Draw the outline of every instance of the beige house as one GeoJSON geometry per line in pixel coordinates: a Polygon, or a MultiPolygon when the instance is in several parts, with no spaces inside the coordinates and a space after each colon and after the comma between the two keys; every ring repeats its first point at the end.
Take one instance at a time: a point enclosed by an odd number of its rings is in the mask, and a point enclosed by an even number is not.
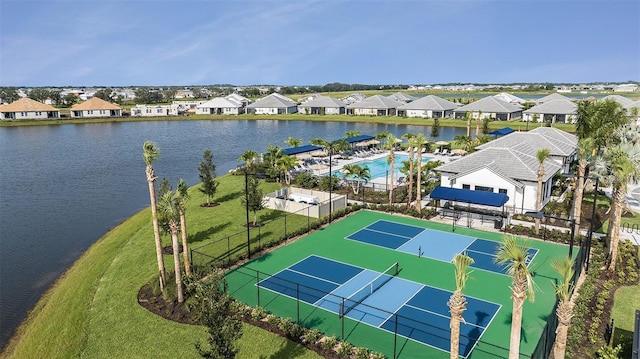
{"type": "Polygon", "coordinates": [[[5,105],[0,105],[0,120],[46,119],[55,119],[60,118],[60,114],[59,110],[50,105],[45,104],[26,97],[5,105]]]}
{"type": "Polygon", "coordinates": [[[114,104],[96,97],[94,97],[86,101],[71,107],[71,117],[76,118],[89,118],[112,117],[121,117],[121,108],[114,104]]]}

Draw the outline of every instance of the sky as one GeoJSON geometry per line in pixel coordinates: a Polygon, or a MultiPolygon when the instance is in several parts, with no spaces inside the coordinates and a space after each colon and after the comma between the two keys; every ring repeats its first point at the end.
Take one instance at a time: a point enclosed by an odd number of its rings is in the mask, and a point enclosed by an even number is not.
{"type": "Polygon", "coordinates": [[[188,0],[69,1],[0,0],[0,86],[190,86],[219,84],[300,86],[325,84],[334,82],[368,84],[519,83],[572,83],[640,81],[640,0],[414,0],[262,0],[258,1],[188,0]]]}

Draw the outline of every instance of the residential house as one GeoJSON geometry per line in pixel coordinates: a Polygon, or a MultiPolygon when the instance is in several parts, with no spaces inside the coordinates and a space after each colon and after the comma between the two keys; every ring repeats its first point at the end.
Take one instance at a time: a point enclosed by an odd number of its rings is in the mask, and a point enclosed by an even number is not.
{"type": "Polygon", "coordinates": [[[111,117],[121,117],[121,108],[117,105],[93,96],[92,98],[84,102],[75,105],[71,107],[71,117],[76,118],[88,118],[111,117]]]}
{"type": "Polygon", "coordinates": [[[618,103],[623,107],[627,107],[625,106],[629,105],[634,102],[634,101],[626,97],[619,95],[609,95],[604,97],[599,101],[603,101],[610,100],[618,103]]]}
{"type": "Polygon", "coordinates": [[[318,95],[312,99],[298,105],[298,113],[319,115],[330,114],[334,115],[337,114],[345,114],[346,110],[345,109],[346,104],[339,99],[318,95]]]}
{"type": "Polygon", "coordinates": [[[526,102],[525,100],[521,98],[505,92],[503,92],[492,96],[494,97],[505,102],[507,102],[516,105],[522,105],[526,102]]]}
{"type": "Polygon", "coordinates": [[[245,107],[248,113],[259,114],[289,114],[297,112],[297,104],[292,100],[277,93],[273,93],[245,107]]]}
{"type": "Polygon", "coordinates": [[[536,105],[555,100],[571,100],[570,98],[560,94],[556,93],[551,94],[543,97],[535,101],[536,105]]]}
{"type": "Polygon", "coordinates": [[[496,139],[492,141],[476,147],[476,149],[483,150],[489,148],[510,148],[520,143],[526,143],[535,151],[545,148],[549,149],[550,159],[556,163],[563,173],[568,173],[570,165],[576,158],[576,150],[578,140],[576,136],[567,132],[551,127],[540,127],[527,132],[514,132],[496,139]]]}
{"type": "Polygon", "coordinates": [[[640,99],[625,106],[625,107],[628,113],[628,116],[632,117],[632,121],[634,118],[636,123],[639,127],[640,125],[640,99]]]}
{"type": "Polygon", "coordinates": [[[24,97],[6,105],[0,105],[0,120],[16,120],[39,119],[55,119],[60,118],[60,111],[52,106],[37,101],[26,97],[24,97]]]}
{"type": "Polygon", "coordinates": [[[252,103],[252,101],[245,97],[236,93],[232,93],[224,97],[229,101],[236,102],[242,104],[243,108],[252,103]]]}
{"type": "Polygon", "coordinates": [[[452,117],[455,109],[461,106],[460,104],[449,101],[434,95],[428,95],[406,104],[398,107],[398,116],[432,118],[445,118],[452,117]]]}
{"type": "Polygon", "coordinates": [[[393,100],[381,95],[375,95],[358,102],[346,106],[346,113],[349,115],[383,116],[395,116],[396,114],[397,108],[403,105],[403,103],[393,100]]]}
{"type": "Polygon", "coordinates": [[[359,93],[354,93],[342,98],[341,97],[341,101],[345,102],[347,105],[359,102],[367,98],[367,96],[363,94],[359,93]]]}
{"type": "Polygon", "coordinates": [[[242,102],[235,101],[225,98],[221,97],[217,97],[196,106],[195,111],[196,114],[228,115],[238,115],[244,113],[244,107],[242,102]]]}
{"type": "Polygon", "coordinates": [[[550,101],[534,106],[523,112],[523,121],[535,121],[539,122],[554,123],[575,123],[577,104],[573,101],[562,99],[550,101]]]}
{"type": "Polygon", "coordinates": [[[130,113],[132,117],[153,117],[176,116],[182,114],[180,111],[178,106],[173,104],[169,105],[145,104],[140,104],[131,108],[131,113],[130,113]]]}
{"type": "Polygon", "coordinates": [[[413,96],[405,94],[405,93],[398,92],[391,95],[387,96],[388,98],[398,102],[404,103],[405,104],[415,100],[416,98],[413,96]]]}
{"type": "Polygon", "coordinates": [[[483,119],[487,118],[505,121],[521,118],[522,114],[522,107],[501,100],[492,96],[488,96],[479,100],[455,109],[454,114],[454,118],[463,118],[466,112],[470,112],[473,119],[483,119]]]}

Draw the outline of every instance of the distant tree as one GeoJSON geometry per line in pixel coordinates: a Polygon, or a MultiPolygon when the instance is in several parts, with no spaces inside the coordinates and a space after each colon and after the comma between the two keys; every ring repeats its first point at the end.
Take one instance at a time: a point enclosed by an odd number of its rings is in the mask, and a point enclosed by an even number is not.
{"type": "MultiPolygon", "coordinates": [[[[417,147],[416,141],[414,139],[416,138],[416,134],[410,133],[406,133],[401,136],[408,140],[409,161],[409,169],[407,178],[409,179],[409,185],[408,192],[407,207],[411,204],[413,197],[414,171],[415,162],[414,161],[414,154],[417,147]]],[[[418,147],[418,153],[420,150],[418,147]]]]}
{"type": "Polygon", "coordinates": [[[150,104],[159,103],[163,101],[163,95],[159,91],[148,88],[139,88],[134,91],[135,95],[135,102],[141,104],[150,104]]]}
{"type": "Polygon", "coordinates": [[[197,87],[193,89],[192,90],[192,91],[194,98],[198,99],[203,98],[205,97],[202,88],[198,87],[197,87]]]}
{"type": "Polygon", "coordinates": [[[77,103],[79,100],[79,98],[75,95],[71,93],[70,93],[66,95],[65,95],[62,100],[62,104],[65,106],[70,107],[77,103]]]}
{"type": "Polygon", "coordinates": [[[176,96],[177,92],[177,90],[175,89],[168,89],[163,91],[162,96],[163,97],[165,101],[170,102],[174,100],[176,96]]]}
{"type": "Polygon", "coordinates": [[[58,106],[63,104],[61,93],[61,91],[57,90],[51,90],[49,93],[49,97],[51,100],[53,104],[58,105],[58,106]]]}
{"type": "Polygon", "coordinates": [[[304,142],[302,141],[304,140],[291,137],[290,137],[283,143],[285,143],[289,146],[294,148],[299,146],[304,142]]]}
{"type": "Polygon", "coordinates": [[[484,135],[488,135],[490,131],[489,130],[489,125],[490,119],[489,117],[485,117],[482,121],[483,121],[483,125],[482,132],[484,135]]]}
{"type": "Polygon", "coordinates": [[[431,128],[431,134],[430,134],[432,138],[435,138],[439,137],[440,129],[440,122],[439,118],[433,118],[434,122],[431,128]]]}
{"type": "Polygon", "coordinates": [[[245,195],[242,199],[242,204],[250,211],[254,213],[254,218],[253,225],[256,226],[257,224],[257,212],[265,208],[266,202],[264,199],[263,193],[260,187],[260,183],[259,179],[254,176],[248,176],[247,180],[247,184],[246,193],[248,196],[245,195]]]}
{"type": "Polygon", "coordinates": [[[100,99],[111,102],[112,100],[111,96],[113,91],[109,88],[104,88],[106,89],[101,89],[97,91],[94,93],[94,97],[100,98],[100,99]]]}
{"type": "Polygon", "coordinates": [[[11,103],[19,99],[20,99],[20,97],[14,88],[6,87],[0,87],[0,101],[4,103],[11,103]]]}
{"type": "Polygon", "coordinates": [[[44,102],[49,98],[49,90],[42,88],[35,88],[30,91],[29,92],[28,97],[34,100],[45,103],[44,102]]]}
{"type": "Polygon", "coordinates": [[[216,179],[216,167],[212,159],[212,153],[210,149],[206,149],[203,154],[203,158],[198,168],[199,172],[199,177],[202,183],[200,190],[202,193],[206,195],[207,199],[206,205],[211,207],[211,198],[215,195],[219,183],[216,179]]]}
{"type": "Polygon", "coordinates": [[[463,119],[466,120],[467,127],[466,128],[466,136],[469,137],[470,137],[471,131],[471,121],[473,117],[471,112],[470,111],[466,111],[464,115],[463,119]]]}
{"type": "Polygon", "coordinates": [[[361,135],[361,131],[351,130],[345,133],[346,138],[350,138],[359,136],[361,135]]]}
{"type": "Polygon", "coordinates": [[[243,154],[243,155],[238,158],[238,162],[239,161],[245,162],[245,167],[250,168],[251,167],[255,159],[257,159],[259,156],[257,152],[253,150],[246,150],[243,154]]]}
{"type": "Polygon", "coordinates": [[[213,270],[209,276],[204,280],[195,282],[194,294],[198,307],[198,315],[202,322],[207,328],[207,343],[203,345],[200,341],[195,343],[196,350],[203,358],[220,359],[231,359],[235,358],[239,350],[237,340],[241,338],[242,334],[242,323],[235,314],[233,307],[233,300],[227,293],[227,285],[220,270],[213,270]]]}
{"type": "Polygon", "coordinates": [[[297,185],[302,188],[307,188],[307,189],[316,187],[318,183],[318,182],[316,178],[313,174],[304,172],[299,174],[295,177],[296,185],[297,185]]]}

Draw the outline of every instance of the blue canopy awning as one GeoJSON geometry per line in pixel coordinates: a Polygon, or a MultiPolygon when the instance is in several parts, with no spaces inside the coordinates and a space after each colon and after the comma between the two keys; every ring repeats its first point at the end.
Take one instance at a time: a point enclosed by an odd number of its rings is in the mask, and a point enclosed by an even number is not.
{"type": "Polygon", "coordinates": [[[502,136],[503,136],[511,133],[515,131],[511,128],[509,127],[505,127],[503,128],[489,132],[489,135],[502,136]]]}
{"type": "Polygon", "coordinates": [[[309,152],[322,149],[322,147],[311,145],[302,145],[304,146],[294,147],[288,148],[283,150],[282,153],[284,155],[294,155],[302,153],[309,152]]]}
{"type": "Polygon", "coordinates": [[[359,142],[367,141],[375,138],[373,137],[375,136],[367,135],[360,135],[358,136],[357,136],[346,138],[347,143],[351,144],[359,142]]]}
{"type": "Polygon", "coordinates": [[[431,193],[430,198],[437,200],[445,200],[468,203],[482,205],[497,207],[503,206],[509,199],[509,198],[506,194],[462,189],[438,186],[431,193]]]}

